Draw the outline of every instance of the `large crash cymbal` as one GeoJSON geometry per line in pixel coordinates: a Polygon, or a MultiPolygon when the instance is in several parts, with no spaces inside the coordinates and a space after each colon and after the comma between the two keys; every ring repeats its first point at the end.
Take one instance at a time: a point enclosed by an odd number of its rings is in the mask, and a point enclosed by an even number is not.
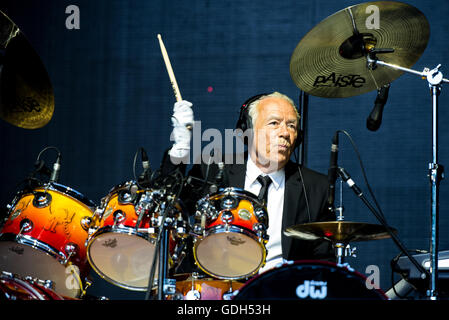
{"type": "Polygon", "coordinates": [[[376,89],[391,82],[400,76],[404,72],[379,66],[374,70],[369,70],[367,66],[366,53],[373,48],[379,49],[392,48],[395,52],[376,55],[381,61],[408,68],[415,64],[426,48],[430,33],[429,23],[423,13],[411,5],[399,2],[380,1],[364,3],[348,7],[339,11],[323,20],[305,35],[294,50],[290,62],[290,72],[292,79],[297,86],[305,92],[315,96],[334,98],[341,98],[359,95],[376,89]],[[378,15],[372,10],[378,8],[378,15]]]}
{"type": "Polygon", "coordinates": [[[4,13],[0,11],[0,118],[15,126],[27,129],[33,129],[40,128],[47,124],[52,118],[54,110],[54,99],[53,90],[46,70],[39,57],[30,44],[24,35],[19,29],[4,13]]]}
{"type": "MultiPolygon", "coordinates": [[[[381,225],[347,221],[330,221],[326,222],[318,222],[301,224],[285,228],[284,234],[288,236],[304,240],[313,240],[322,239],[337,243],[347,243],[352,242],[385,239],[390,237],[390,235],[384,226],[381,225]]],[[[390,228],[394,233],[397,230],[390,228]]]]}

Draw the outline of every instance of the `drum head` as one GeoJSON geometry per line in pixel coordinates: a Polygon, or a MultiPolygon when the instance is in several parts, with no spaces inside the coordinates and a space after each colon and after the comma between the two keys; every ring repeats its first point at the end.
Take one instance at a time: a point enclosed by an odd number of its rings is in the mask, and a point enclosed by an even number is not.
{"type": "Polygon", "coordinates": [[[198,241],[195,247],[195,257],[201,269],[213,276],[222,279],[240,279],[255,274],[262,265],[265,257],[265,252],[263,246],[251,236],[242,233],[228,232],[210,234],[203,239],[198,241]]]}
{"type": "Polygon", "coordinates": [[[61,295],[74,298],[79,296],[80,292],[80,285],[76,278],[70,272],[74,269],[66,267],[62,264],[54,257],[48,253],[28,245],[10,241],[0,241],[0,261],[1,271],[5,271],[25,277],[29,276],[35,278],[42,280],[51,280],[54,286],[53,290],[61,295]]]}
{"type": "Polygon", "coordinates": [[[339,267],[334,264],[316,261],[314,262],[299,262],[289,265],[284,265],[278,268],[272,269],[255,277],[246,283],[239,291],[233,300],[315,300],[319,299],[334,300],[346,299],[363,300],[381,300],[386,298],[382,291],[375,289],[369,289],[365,282],[366,278],[362,275],[354,271],[351,271],[344,267],[339,267]]]}
{"type": "MultiPolygon", "coordinates": [[[[126,289],[138,291],[146,291],[148,286],[150,271],[153,261],[155,246],[149,241],[136,235],[113,232],[105,232],[96,236],[89,242],[88,249],[88,258],[91,265],[98,274],[107,281],[113,284],[126,289]]],[[[157,279],[157,269],[154,277],[157,279]]]]}

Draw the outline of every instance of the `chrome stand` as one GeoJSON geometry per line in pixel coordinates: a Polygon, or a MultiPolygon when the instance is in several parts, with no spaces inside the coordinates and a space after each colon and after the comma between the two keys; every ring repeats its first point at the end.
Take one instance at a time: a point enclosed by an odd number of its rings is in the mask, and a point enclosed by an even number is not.
{"type": "Polygon", "coordinates": [[[374,49],[367,56],[367,67],[373,71],[378,65],[406,72],[420,76],[423,79],[427,79],[432,97],[432,161],[429,165],[429,174],[431,185],[431,222],[430,259],[430,280],[429,289],[426,294],[430,300],[437,300],[438,292],[437,284],[438,280],[438,245],[439,235],[438,231],[439,209],[439,188],[440,182],[443,178],[444,167],[438,163],[438,99],[441,89],[441,83],[449,83],[448,79],[443,78],[443,74],[439,70],[441,64],[431,70],[426,68],[421,72],[388,63],[377,59],[375,54],[381,52],[391,52],[390,49],[374,49]]]}

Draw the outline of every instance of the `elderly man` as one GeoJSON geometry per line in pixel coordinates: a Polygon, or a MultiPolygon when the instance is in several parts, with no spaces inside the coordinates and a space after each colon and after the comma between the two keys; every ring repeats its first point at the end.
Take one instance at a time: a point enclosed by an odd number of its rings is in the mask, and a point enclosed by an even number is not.
{"type": "MultiPolygon", "coordinates": [[[[266,245],[266,265],[258,271],[264,271],[288,260],[318,259],[333,260],[335,256],[331,244],[323,241],[304,241],[285,236],[282,231],[287,227],[310,222],[335,220],[335,216],[327,207],[328,180],[326,176],[292,162],[290,158],[295,148],[299,143],[299,115],[291,99],[281,93],[275,92],[270,94],[259,95],[250,99],[242,106],[237,128],[250,131],[247,151],[244,156],[244,163],[225,163],[223,170],[226,177],[227,186],[246,190],[265,199],[269,222],[267,232],[269,239],[266,245]]],[[[179,158],[185,157],[189,150],[190,133],[184,126],[194,121],[190,103],[184,101],[176,103],[173,119],[175,142],[169,153],[170,157],[179,158]]],[[[191,213],[195,212],[196,201],[208,192],[201,183],[196,187],[192,184],[185,187],[182,197],[191,213]]],[[[189,175],[196,178],[194,181],[203,181],[217,176],[218,166],[212,162],[192,166],[189,175]]]]}

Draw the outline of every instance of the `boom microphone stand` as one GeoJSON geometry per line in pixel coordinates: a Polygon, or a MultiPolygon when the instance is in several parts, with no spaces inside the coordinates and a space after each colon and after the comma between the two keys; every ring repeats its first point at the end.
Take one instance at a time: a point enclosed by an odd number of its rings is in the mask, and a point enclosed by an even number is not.
{"type": "Polygon", "coordinates": [[[430,286],[427,295],[430,300],[436,300],[438,294],[437,290],[438,272],[438,252],[439,232],[438,228],[439,214],[439,185],[443,177],[444,167],[438,163],[438,98],[441,91],[441,83],[449,83],[449,80],[444,78],[440,70],[441,64],[433,69],[426,68],[421,72],[381,61],[376,57],[376,53],[385,53],[392,52],[392,49],[374,49],[369,52],[367,56],[367,67],[373,71],[378,65],[406,72],[417,75],[427,80],[432,98],[432,161],[429,165],[429,175],[431,186],[431,232],[430,249],[430,286]]]}

